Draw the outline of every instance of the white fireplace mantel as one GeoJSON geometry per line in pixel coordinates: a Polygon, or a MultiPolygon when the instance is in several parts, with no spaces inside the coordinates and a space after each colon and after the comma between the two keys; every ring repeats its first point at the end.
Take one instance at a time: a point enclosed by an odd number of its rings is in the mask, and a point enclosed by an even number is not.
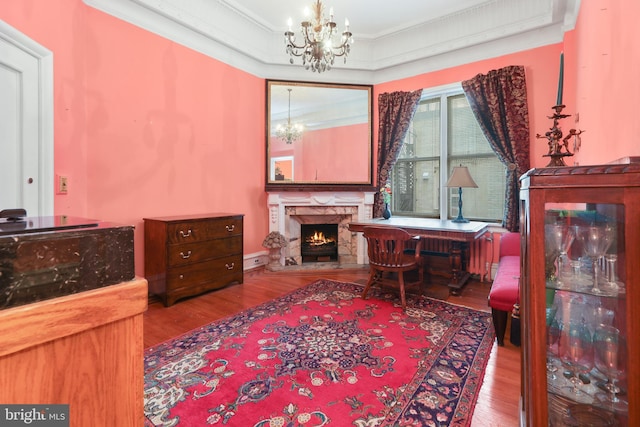
{"type": "MultiPolygon", "coordinates": [[[[349,207],[353,207],[357,209],[357,220],[360,221],[372,218],[374,198],[375,192],[269,192],[268,197],[269,219],[269,232],[277,231],[289,238],[286,225],[287,217],[286,209],[292,207],[325,207],[330,208],[349,207]]],[[[357,233],[352,233],[357,240],[357,264],[364,264],[365,260],[365,242],[363,237],[357,233]]]]}

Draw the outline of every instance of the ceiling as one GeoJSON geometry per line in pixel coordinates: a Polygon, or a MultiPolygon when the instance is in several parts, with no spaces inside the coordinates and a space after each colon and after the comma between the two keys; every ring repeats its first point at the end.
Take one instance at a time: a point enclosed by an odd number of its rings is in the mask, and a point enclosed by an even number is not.
{"type": "MultiPolygon", "coordinates": [[[[397,3],[389,1],[355,0],[345,1],[322,0],[326,15],[333,6],[335,13],[334,19],[338,24],[338,28],[342,30],[345,17],[350,19],[350,24],[357,24],[359,38],[368,39],[375,39],[399,31],[454,13],[488,2],[484,0],[402,0],[402,8],[397,7],[397,3]]],[[[286,24],[289,17],[295,22],[299,22],[304,16],[304,9],[312,6],[316,0],[281,0],[277,1],[253,0],[225,0],[227,4],[261,25],[273,31],[282,32],[287,29],[286,24]]]]}
{"type": "Polygon", "coordinates": [[[323,1],[326,11],[332,6],[339,32],[344,29],[344,19],[348,18],[355,41],[346,63],[339,57],[331,71],[320,74],[304,70],[298,57],[292,66],[284,48],[284,33],[287,29],[287,18],[292,17],[294,30],[303,18],[304,8],[313,6],[314,0],[83,0],[86,4],[196,50],[235,67],[264,78],[375,84],[563,41],[564,32],[574,27],[581,0],[353,0],[338,2],[327,0],[323,1]]]}

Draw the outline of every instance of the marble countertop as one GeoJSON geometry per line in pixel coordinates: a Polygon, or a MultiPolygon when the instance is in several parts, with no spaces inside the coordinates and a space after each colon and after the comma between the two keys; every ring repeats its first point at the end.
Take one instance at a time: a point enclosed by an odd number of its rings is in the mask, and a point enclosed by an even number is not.
{"type": "Polygon", "coordinates": [[[96,220],[63,216],[53,217],[28,217],[15,221],[0,220],[0,309],[4,309],[111,285],[135,279],[134,265],[133,226],[121,225],[96,220]]]}

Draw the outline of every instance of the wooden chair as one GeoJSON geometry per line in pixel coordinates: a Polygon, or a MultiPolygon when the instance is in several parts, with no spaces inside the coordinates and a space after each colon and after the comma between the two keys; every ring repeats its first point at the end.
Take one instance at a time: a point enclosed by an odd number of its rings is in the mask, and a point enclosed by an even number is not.
{"type": "Polygon", "coordinates": [[[402,307],[406,309],[405,284],[404,273],[413,270],[418,270],[419,280],[408,285],[421,285],[424,278],[424,268],[420,256],[420,239],[411,235],[406,231],[399,228],[370,226],[364,228],[363,233],[368,245],[368,251],[370,270],[370,276],[361,296],[364,300],[369,290],[374,283],[385,284],[396,283],[399,287],[402,307]],[[416,250],[409,254],[404,252],[410,241],[418,239],[416,250]],[[397,273],[397,281],[382,277],[385,272],[397,273]]]}

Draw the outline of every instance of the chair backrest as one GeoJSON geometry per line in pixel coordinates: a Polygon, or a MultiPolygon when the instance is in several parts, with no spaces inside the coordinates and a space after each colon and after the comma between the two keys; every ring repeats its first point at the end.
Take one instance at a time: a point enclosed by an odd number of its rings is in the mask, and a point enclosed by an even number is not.
{"type": "Polygon", "coordinates": [[[368,245],[369,264],[373,265],[382,266],[389,268],[405,266],[407,263],[404,251],[408,242],[413,239],[412,235],[403,229],[391,227],[382,227],[370,226],[364,228],[363,233],[368,245]]]}
{"type": "Polygon", "coordinates": [[[499,257],[508,256],[520,256],[521,238],[520,233],[516,232],[509,232],[503,233],[500,237],[500,246],[499,257]]]}

